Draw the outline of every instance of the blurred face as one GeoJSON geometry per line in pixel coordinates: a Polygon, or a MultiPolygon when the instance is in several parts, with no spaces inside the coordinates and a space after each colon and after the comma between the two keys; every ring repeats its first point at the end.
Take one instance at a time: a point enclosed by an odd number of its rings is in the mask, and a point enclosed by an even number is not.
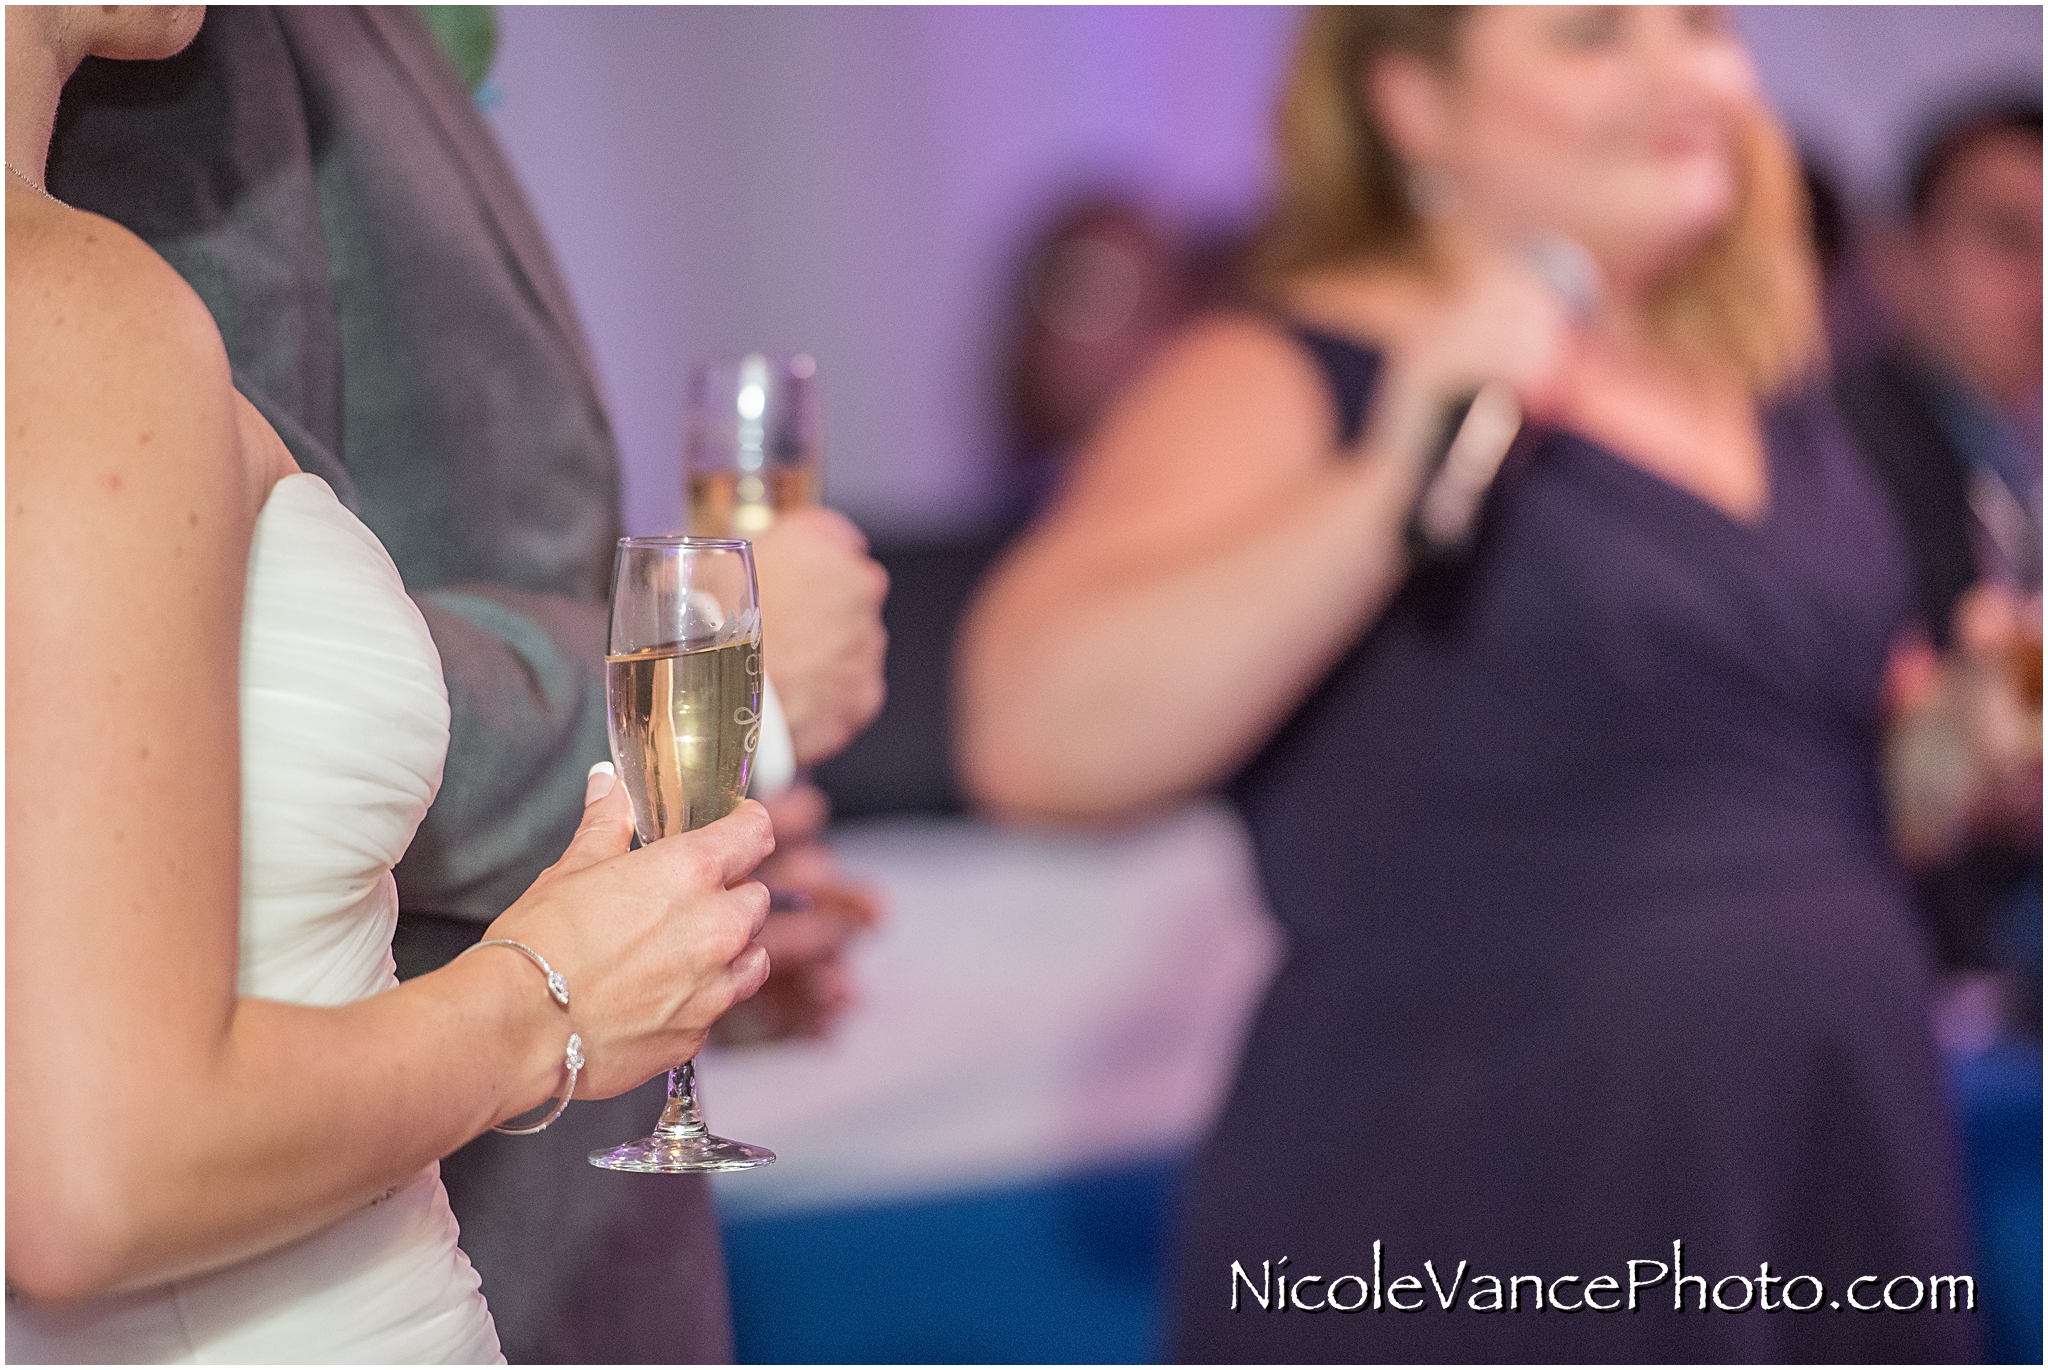
{"type": "Polygon", "coordinates": [[[1728,219],[1737,193],[1736,129],[1757,101],[1753,66],[1720,9],[1709,7],[1486,7],[1475,8],[1461,30],[1451,70],[1441,75],[1418,63],[1379,73],[1372,92],[1389,136],[1410,165],[1441,179],[1446,217],[1456,217],[1489,237],[1511,241],[1536,233],[1562,233],[1585,245],[1616,279],[1652,276],[1681,258],[1728,219]]]}
{"type": "Polygon", "coordinates": [[[2042,272],[2043,179],[2040,142],[2017,133],[1985,134],[1966,148],[1941,178],[1909,245],[1914,277],[1911,322],[1917,341],[1997,402],[2016,407],[2038,403],[2042,371],[2043,295],[2042,272]]]}
{"type": "Polygon", "coordinates": [[[1049,442],[1068,442],[1082,439],[1116,394],[1151,357],[1179,319],[1186,290],[1183,260],[1161,231],[1136,214],[1106,216],[1044,249],[1032,269],[1029,290],[1032,320],[1021,361],[1032,400],[1049,442]]]}

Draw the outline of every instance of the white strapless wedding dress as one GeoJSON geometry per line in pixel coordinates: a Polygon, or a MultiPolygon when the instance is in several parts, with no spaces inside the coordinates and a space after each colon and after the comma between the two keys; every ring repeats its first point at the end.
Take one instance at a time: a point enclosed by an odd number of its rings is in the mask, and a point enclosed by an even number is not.
{"type": "MultiPolygon", "coordinates": [[[[242,852],[239,988],[244,995],[307,1005],[340,1005],[382,992],[396,983],[390,949],[398,904],[392,873],[440,784],[450,716],[436,650],[385,549],[315,475],[294,474],[275,484],[256,524],[248,571],[241,660],[242,852]]],[[[374,1204],[286,1246],[202,1276],[55,1309],[9,1305],[6,1350],[9,1362],[495,1362],[503,1360],[477,1277],[462,1252],[436,1165],[429,1165],[374,1204]]]]}

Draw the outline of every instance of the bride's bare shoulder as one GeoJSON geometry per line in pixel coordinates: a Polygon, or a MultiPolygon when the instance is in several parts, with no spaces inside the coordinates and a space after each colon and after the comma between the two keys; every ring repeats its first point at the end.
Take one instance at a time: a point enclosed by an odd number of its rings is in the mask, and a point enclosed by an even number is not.
{"type": "MultiPolygon", "coordinates": [[[[160,256],[128,229],[101,216],[31,199],[23,192],[11,193],[7,219],[7,304],[11,324],[27,329],[35,358],[48,358],[84,345],[111,361],[136,355],[174,364],[187,382],[211,374],[226,388],[229,370],[216,326],[195,293],[160,256]]],[[[19,360],[10,346],[9,366],[19,360]]]]}
{"type": "Polygon", "coordinates": [[[215,508],[252,516],[257,476],[241,436],[229,364],[217,328],[203,303],[175,271],[133,233],[102,217],[59,207],[16,190],[8,193],[6,276],[6,374],[9,487],[68,505],[122,490],[168,497],[178,492],[215,508]]]}

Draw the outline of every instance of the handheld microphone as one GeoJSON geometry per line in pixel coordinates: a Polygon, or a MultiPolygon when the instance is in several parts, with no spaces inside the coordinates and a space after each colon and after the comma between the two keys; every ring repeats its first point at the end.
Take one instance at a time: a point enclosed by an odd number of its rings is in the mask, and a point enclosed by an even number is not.
{"type": "MultiPolygon", "coordinates": [[[[1524,414],[1511,387],[1493,380],[1448,405],[1425,466],[1426,476],[1404,528],[1404,541],[1415,566],[1458,566],[1469,560],[1475,546],[1480,510],[1504,459],[1519,434],[1524,414]]],[[[1558,297],[1576,324],[1589,322],[1600,301],[1599,268],[1583,247],[1566,237],[1544,236],[1531,239],[1521,247],[1524,261],[1558,297]]]]}

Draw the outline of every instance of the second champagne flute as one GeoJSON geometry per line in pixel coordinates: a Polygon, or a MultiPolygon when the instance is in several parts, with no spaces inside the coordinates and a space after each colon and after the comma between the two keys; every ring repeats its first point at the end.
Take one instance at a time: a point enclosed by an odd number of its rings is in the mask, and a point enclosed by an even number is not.
{"type": "MultiPolygon", "coordinates": [[[[611,749],[619,779],[626,785],[642,845],[710,824],[732,812],[745,795],[759,732],[763,672],[760,615],[751,546],[743,541],[657,537],[621,539],[616,550],[607,659],[607,695],[611,749]]],[[[670,1072],[667,1100],[654,1133],[637,1141],[589,1154],[591,1165],[614,1170],[665,1173],[739,1170],[773,1162],[773,1151],[709,1134],[697,1101],[693,1061],[670,1072]]]]}
{"type": "Polygon", "coordinates": [[[691,370],[684,453],[689,533],[706,538],[753,538],[768,529],[778,512],[820,501],[821,441],[815,363],[807,354],[776,360],[755,352],[736,360],[699,361],[691,370]]]}

